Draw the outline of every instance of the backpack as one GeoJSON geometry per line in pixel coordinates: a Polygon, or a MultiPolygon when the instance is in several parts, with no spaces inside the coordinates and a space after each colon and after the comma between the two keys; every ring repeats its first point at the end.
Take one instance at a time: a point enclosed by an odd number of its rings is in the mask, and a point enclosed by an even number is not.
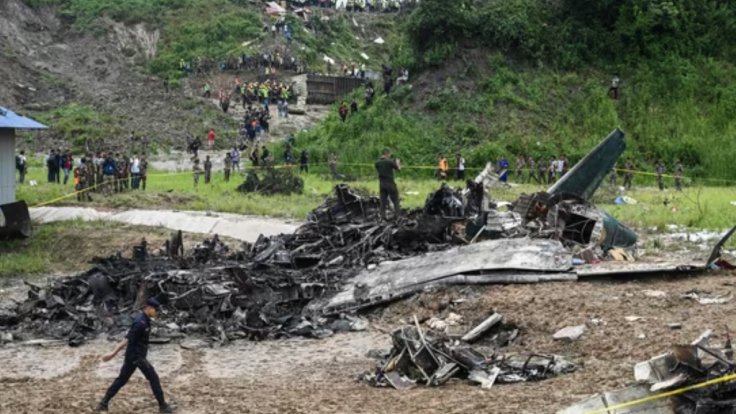
{"type": "Polygon", "coordinates": [[[15,158],[15,166],[17,170],[22,170],[23,168],[23,164],[20,155],[16,155],[15,158]]]}

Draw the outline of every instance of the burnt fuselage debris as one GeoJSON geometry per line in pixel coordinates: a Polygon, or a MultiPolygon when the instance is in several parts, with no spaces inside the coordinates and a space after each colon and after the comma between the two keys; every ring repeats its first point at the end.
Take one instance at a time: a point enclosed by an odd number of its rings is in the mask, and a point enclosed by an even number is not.
{"type": "Polygon", "coordinates": [[[361,268],[388,260],[398,260],[426,252],[445,249],[457,242],[448,231],[453,220],[422,214],[421,210],[409,212],[398,221],[384,222],[379,221],[379,203],[376,197],[359,196],[346,186],[336,186],[335,194],[310,214],[308,221],[291,234],[260,238],[253,244],[246,244],[233,251],[216,236],[185,251],[181,232],[174,233],[161,249],[154,249],[144,240],[133,247],[130,260],[120,254],[95,260],[90,271],[70,277],[52,280],[44,287],[29,285],[28,299],[11,309],[0,311],[0,329],[24,332],[74,341],[102,332],[119,333],[129,326],[131,316],[148,296],[156,296],[167,308],[156,327],[160,336],[177,337],[186,334],[206,335],[220,341],[242,338],[260,339],[294,335],[320,337],[330,334],[331,321],[319,316],[312,317],[303,310],[310,301],[334,294],[340,289],[343,279],[353,276],[361,268]]]}
{"type": "Polygon", "coordinates": [[[304,187],[304,181],[289,168],[283,169],[266,168],[260,171],[249,170],[247,174],[244,182],[237,187],[237,191],[244,193],[257,193],[269,195],[274,194],[302,194],[304,187]]]}
{"type": "MultiPolygon", "coordinates": [[[[51,281],[47,287],[31,286],[28,299],[11,309],[0,309],[0,330],[21,334],[25,331],[77,343],[84,338],[101,332],[122,332],[146,297],[155,296],[168,308],[157,327],[161,336],[175,337],[187,334],[205,335],[220,341],[241,338],[263,339],[293,335],[321,337],[348,323],[333,323],[337,315],[385,303],[434,287],[453,284],[532,283],[599,275],[706,270],[706,265],[634,262],[608,267],[601,261],[609,249],[633,246],[637,235],[588,201],[625,146],[622,133],[617,129],[548,191],[523,196],[512,203],[494,202],[487,192],[498,180],[490,165],[462,190],[443,186],[427,198],[424,208],[407,211],[393,221],[381,221],[378,197],[362,195],[342,184],[335,187],[334,195],[310,213],[306,222],[291,234],[260,238],[254,243],[231,249],[215,237],[185,251],[181,232],[175,233],[162,249],[154,249],[144,241],[134,247],[131,260],[120,255],[96,260],[91,270],[75,276],[51,281]]],[[[707,265],[717,267],[721,247],[731,232],[718,244],[707,265]]],[[[250,190],[269,192],[259,179],[250,190]]],[[[265,170],[266,177],[277,177],[281,170],[265,170]]]]}
{"type": "Polygon", "coordinates": [[[638,385],[595,395],[558,412],[558,414],[580,414],[592,412],[617,412],[624,409],[643,414],[713,414],[732,413],[736,404],[736,384],[730,376],[736,375],[736,363],[733,358],[733,352],[730,336],[727,331],[724,343],[713,346],[710,341],[713,331],[707,330],[689,344],[672,346],[669,351],[634,365],[634,379],[638,385]],[[702,386],[694,386],[706,383],[702,386]]]}
{"type": "Polygon", "coordinates": [[[352,311],[399,299],[429,288],[451,284],[532,283],[545,281],[574,280],[585,277],[628,275],[634,274],[700,272],[712,268],[729,267],[728,263],[720,260],[721,247],[734,231],[729,231],[716,246],[707,262],[699,263],[677,261],[651,263],[630,261],[638,237],[634,232],[589,201],[625,148],[624,134],[618,129],[613,132],[559,180],[546,191],[522,195],[512,203],[491,201],[487,190],[499,181],[490,164],[461,191],[444,186],[428,197],[424,209],[424,216],[440,217],[451,222],[448,229],[453,241],[462,240],[449,250],[385,263],[377,267],[364,269],[353,278],[346,281],[344,289],[327,300],[310,304],[311,310],[329,314],[352,311]]]}
{"type": "Polygon", "coordinates": [[[503,348],[517,340],[519,333],[513,324],[502,323],[502,315],[494,313],[462,337],[460,341],[449,338],[446,334],[432,330],[424,332],[416,319],[414,325],[408,325],[395,330],[391,335],[393,347],[386,356],[381,354],[375,370],[361,374],[360,379],[376,386],[389,386],[398,389],[405,389],[420,385],[439,386],[454,378],[466,379],[479,384],[483,389],[489,389],[496,383],[510,383],[542,380],[563,374],[573,372],[576,368],[575,364],[558,355],[524,354],[508,354],[501,352],[503,348]],[[486,338],[484,346],[468,346],[466,339],[475,340],[483,334],[486,338]]]}

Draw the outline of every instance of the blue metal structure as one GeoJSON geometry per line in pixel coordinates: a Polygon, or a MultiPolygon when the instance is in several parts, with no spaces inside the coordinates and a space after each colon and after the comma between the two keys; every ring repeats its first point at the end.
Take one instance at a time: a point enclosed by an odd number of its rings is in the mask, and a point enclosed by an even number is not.
{"type": "Polygon", "coordinates": [[[27,129],[46,129],[48,127],[32,119],[19,115],[12,111],[4,107],[0,106],[0,128],[27,129]]]}

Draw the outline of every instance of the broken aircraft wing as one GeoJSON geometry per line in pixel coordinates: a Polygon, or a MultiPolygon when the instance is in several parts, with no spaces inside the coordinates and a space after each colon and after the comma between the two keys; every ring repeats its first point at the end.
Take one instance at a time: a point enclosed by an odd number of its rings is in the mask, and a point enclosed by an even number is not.
{"type": "MultiPolygon", "coordinates": [[[[372,270],[364,270],[348,283],[346,287],[325,304],[317,303],[310,305],[313,309],[320,309],[324,313],[332,313],[361,308],[398,299],[431,286],[456,283],[509,283],[507,271],[512,270],[524,273],[568,273],[572,268],[572,254],[558,240],[519,238],[491,240],[402,260],[382,263],[372,270]],[[493,278],[498,277],[502,279],[497,281],[493,278]],[[462,278],[453,278],[461,274],[462,278]]],[[[568,274],[567,279],[576,279],[575,274],[568,274]]]]}
{"type": "Polygon", "coordinates": [[[347,282],[342,291],[326,301],[317,300],[309,304],[309,310],[328,315],[367,307],[400,299],[429,287],[456,284],[482,284],[531,283],[551,281],[573,281],[584,278],[630,275],[703,272],[719,264],[721,248],[736,230],[736,226],[725,234],[715,246],[707,262],[688,261],[636,262],[609,261],[583,265],[573,266],[572,253],[556,240],[523,238],[490,240],[401,260],[382,263],[372,270],[366,269],[347,282]]]}

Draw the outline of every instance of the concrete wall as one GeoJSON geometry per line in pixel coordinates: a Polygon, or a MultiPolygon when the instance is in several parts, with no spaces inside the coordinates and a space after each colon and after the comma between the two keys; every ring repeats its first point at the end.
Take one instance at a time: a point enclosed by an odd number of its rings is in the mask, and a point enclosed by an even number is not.
{"type": "Polygon", "coordinates": [[[5,204],[15,201],[15,184],[16,180],[15,159],[15,130],[10,128],[0,128],[0,204],[5,204]]]}

